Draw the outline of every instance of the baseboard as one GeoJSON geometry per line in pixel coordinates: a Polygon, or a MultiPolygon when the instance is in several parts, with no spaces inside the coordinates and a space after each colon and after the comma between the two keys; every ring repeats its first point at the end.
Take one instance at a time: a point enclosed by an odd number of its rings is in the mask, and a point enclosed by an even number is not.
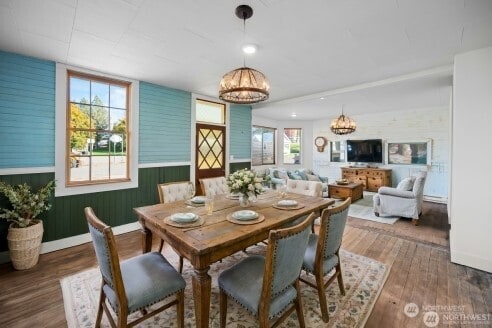
{"type": "MultiPolygon", "coordinates": [[[[91,237],[89,233],[87,233],[52,241],[42,243],[40,253],[43,254],[79,245],[89,242],[91,242],[91,237]]],[[[138,221],[131,223],[119,226],[113,227],[113,233],[117,235],[139,230],[141,226],[138,221]]],[[[10,262],[9,251],[0,252],[0,264],[10,262]]]]}
{"type": "Polygon", "coordinates": [[[492,259],[488,259],[476,256],[472,254],[467,253],[454,250],[451,247],[450,252],[451,262],[462,265],[470,267],[491,273],[492,273],[492,259]]]}
{"type": "Polygon", "coordinates": [[[424,201],[430,202],[443,204],[447,204],[448,203],[448,199],[447,197],[429,196],[424,195],[423,198],[424,201]]]}

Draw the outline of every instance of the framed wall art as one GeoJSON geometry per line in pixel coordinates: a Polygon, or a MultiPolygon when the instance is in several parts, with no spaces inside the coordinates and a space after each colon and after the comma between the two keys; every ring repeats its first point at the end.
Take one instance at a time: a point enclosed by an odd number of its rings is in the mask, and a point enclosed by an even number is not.
{"type": "Polygon", "coordinates": [[[390,141],[387,143],[386,162],[388,164],[419,165],[431,165],[431,140],[427,140],[425,141],[409,141],[396,142],[390,141]]]}

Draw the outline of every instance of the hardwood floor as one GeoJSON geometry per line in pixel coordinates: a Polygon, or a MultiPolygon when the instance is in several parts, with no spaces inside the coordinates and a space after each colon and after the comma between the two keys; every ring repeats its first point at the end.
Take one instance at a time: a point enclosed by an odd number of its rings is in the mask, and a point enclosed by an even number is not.
{"type": "MultiPolygon", "coordinates": [[[[461,310],[463,314],[492,314],[492,309],[492,274],[451,263],[449,256],[448,230],[446,206],[441,204],[424,203],[423,215],[419,226],[413,226],[409,220],[401,219],[392,226],[369,221],[350,218],[347,225],[342,246],[346,250],[372,258],[392,266],[390,274],[367,322],[365,327],[426,327],[423,322],[424,307],[441,307],[435,311],[440,315],[439,327],[476,327],[476,323],[459,321],[461,310]],[[421,311],[414,319],[406,316],[403,310],[406,303],[416,303],[421,311]],[[443,307],[455,307],[454,320],[443,324],[444,314],[449,311],[443,307]]],[[[39,264],[34,269],[23,271],[14,271],[10,264],[0,265],[0,327],[66,327],[63,302],[59,279],[65,276],[96,266],[96,261],[91,243],[68,249],[41,255],[39,264]]],[[[122,259],[141,253],[141,241],[138,231],[116,237],[122,259]]],[[[489,322],[481,323],[480,327],[492,327],[492,315],[489,322]]],[[[154,249],[159,245],[156,239],[154,249]]]]}

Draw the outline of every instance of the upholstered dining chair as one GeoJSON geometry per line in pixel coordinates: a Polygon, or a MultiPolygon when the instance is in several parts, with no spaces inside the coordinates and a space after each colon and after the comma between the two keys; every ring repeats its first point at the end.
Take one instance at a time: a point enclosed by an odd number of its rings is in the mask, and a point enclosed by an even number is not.
{"type": "Polygon", "coordinates": [[[85,215],[87,220],[102,278],[101,290],[95,326],[99,328],[104,310],[112,327],[132,327],[154,315],[174,305],[177,307],[177,327],[184,327],[184,291],[186,284],[182,277],[160,253],[155,252],[139,255],[120,263],[118,255],[114,236],[110,227],[98,219],[90,207],[85,207],[85,215]],[[175,297],[151,312],[147,311],[148,307],[171,297],[175,297]],[[130,313],[141,311],[142,316],[131,322],[127,322],[130,313]],[[117,326],[107,305],[106,299],[117,316],[117,326]]]}
{"type": "MultiPolygon", "coordinates": [[[[186,200],[194,195],[194,187],[192,181],[181,181],[179,182],[175,182],[159,184],[157,186],[158,191],[159,195],[160,203],[168,203],[182,200],[186,200]]],[[[181,255],[179,258],[179,272],[182,273],[183,265],[183,258],[181,255]]],[[[165,240],[161,239],[159,248],[159,252],[162,252],[165,240]]]]}
{"type": "Polygon", "coordinates": [[[223,177],[206,178],[200,179],[200,183],[203,194],[207,196],[214,196],[216,195],[229,193],[229,187],[228,189],[226,178],[222,176],[223,177]]]}
{"type": "Polygon", "coordinates": [[[317,288],[319,299],[323,322],[329,322],[329,317],[325,289],[337,278],[341,294],[345,296],[345,290],[343,282],[340,256],[339,252],[346,223],[351,198],[350,197],[338,205],[330,208],[324,209],[321,215],[319,234],[310,234],[309,239],[308,246],[304,256],[302,267],[307,273],[312,273],[316,279],[314,284],[310,281],[306,280],[301,277],[300,280],[312,287],[317,288]],[[335,268],[335,273],[324,283],[324,276],[332,271],[335,268]]]}
{"type": "Polygon", "coordinates": [[[257,255],[251,255],[220,274],[218,280],[220,291],[220,327],[226,327],[227,307],[228,296],[233,299],[258,318],[260,328],[270,327],[270,321],[279,317],[273,325],[274,327],[289,316],[292,311],[296,310],[300,328],[305,326],[300,292],[299,275],[310,232],[310,227],[316,215],[310,214],[306,220],[295,226],[287,228],[270,231],[268,243],[265,257],[257,255]]]}

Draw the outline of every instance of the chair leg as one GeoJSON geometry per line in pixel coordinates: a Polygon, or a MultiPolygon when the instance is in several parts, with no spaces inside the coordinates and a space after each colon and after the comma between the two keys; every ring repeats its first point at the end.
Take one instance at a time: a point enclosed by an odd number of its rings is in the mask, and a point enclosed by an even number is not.
{"type": "Polygon", "coordinates": [[[119,312],[118,310],[118,322],[117,327],[120,328],[126,328],[127,326],[128,314],[126,310],[127,309],[121,309],[121,307],[119,312]]]}
{"type": "Polygon", "coordinates": [[[374,212],[375,216],[378,217],[379,217],[380,213],[379,215],[379,212],[374,212]]]}
{"type": "Polygon", "coordinates": [[[179,259],[179,273],[181,274],[183,270],[183,263],[184,261],[182,256],[180,256],[179,259]]]}
{"type": "Polygon", "coordinates": [[[163,249],[164,244],[164,240],[162,238],[160,241],[160,244],[158,252],[161,253],[163,249]]]}
{"type": "Polygon", "coordinates": [[[227,294],[221,290],[220,291],[220,300],[219,298],[220,306],[220,326],[221,328],[225,328],[226,327],[227,307],[227,294]]]}
{"type": "Polygon", "coordinates": [[[322,320],[325,322],[329,322],[329,316],[327,304],[326,297],[324,282],[322,274],[316,274],[316,282],[318,293],[321,312],[322,316],[322,320]]]}
{"type": "Polygon", "coordinates": [[[300,290],[300,284],[299,279],[298,279],[295,284],[295,285],[297,292],[297,296],[295,302],[295,306],[300,328],[305,328],[305,322],[303,312],[302,304],[302,300],[300,290]]]}
{"type": "Polygon", "coordinates": [[[412,222],[414,226],[418,226],[419,224],[418,220],[419,221],[420,220],[415,219],[412,219],[412,222]]]}
{"type": "Polygon", "coordinates": [[[103,281],[101,285],[101,287],[99,301],[97,316],[96,317],[95,328],[99,328],[101,323],[103,311],[103,303],[105,302],[106,298],[106,297],[103,291],[104,281],[103,281]]]}
{"type": "Polygon", "coordinates": [[[342,274],[341,264],[340,263],[340,259],[339,262],[336,266],[336,271],[338,283],[340,290],[342,296],[346,296],[344,295],[346,294],[345,289],[342,274]]]}
{"type": "Polygon", "coordinates": [[[184,290],[183,290],[176,295],[177,301],[177,327],[180,328],[184,328],[184,306],[185,308],[184,301],[184,290]]]}

